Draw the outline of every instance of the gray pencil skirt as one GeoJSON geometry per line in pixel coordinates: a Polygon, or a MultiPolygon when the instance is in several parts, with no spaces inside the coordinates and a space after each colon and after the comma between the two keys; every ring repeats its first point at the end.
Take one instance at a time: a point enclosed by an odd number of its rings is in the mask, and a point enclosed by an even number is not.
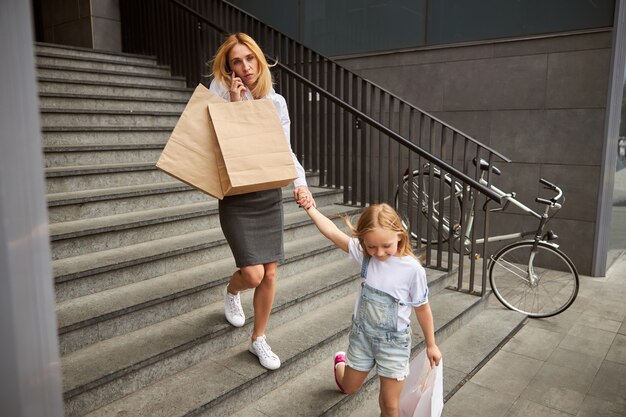
{"type": "Polygon", "coordinates": [[[281,189],[268,190],[226,197],[219,201],[219,217],[221,227],[235,259],[237,267],[263,264],[282,260],[284,255],[283,240],[283,212],[282,193],[281,189]]]}

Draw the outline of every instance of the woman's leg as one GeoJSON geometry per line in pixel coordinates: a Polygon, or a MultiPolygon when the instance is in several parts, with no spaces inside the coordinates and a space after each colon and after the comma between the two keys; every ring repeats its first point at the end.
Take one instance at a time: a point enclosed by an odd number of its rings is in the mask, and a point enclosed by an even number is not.
{"type": "Polygon", "coordinates": [[[355,370],[348,366],[344,363],[339,363],[336,368],[336,378],[346,394],[353,394],[358,392],[369,373],[370,372],[359,371],[355,370]]]}
{"type": "Polygon", "coordinates": [[[228,285],[227,289],[230,294],[235,295],[239,292],[249,289],[258,287],[263,279],[264,273],[264,265],[252,265],[250,266],[245,266],[234,272],[228,285]]]}
{"type": "Polygon", "coordinates": [[[271,262],[273,263],[264,264],[264,274],[260,283],[256,287],[253,299],[254,313],[254,325],[252,333],[252,341],[256,340],[257,337],[265,334],[266,327],[268,325],[274,299],[276,286],[276,278],[277,262],[271,262]]]}
{"type": "Polygon", "coordinates": [[[234,295],[241,291],[248,289],[255,288],[253,300],[254,312],[254,325],[252,335],[252,340],[256,340],[257,337],[264,335],[269,319],[274,299],[276,278],[277,262],[273,262],[261,265],[255,265],[242,267],[234,273],[227,288],[229,293],[234,295]]]}
{"type": "Polygon", "coordinates": [[[381,411],[381,417],[400,417],[400,411],[399,404],[400,402],[400,395],[404,386],[404,380],[400,381],[390,378],[380,377],[380,388],[379,403],[381,411]]]}

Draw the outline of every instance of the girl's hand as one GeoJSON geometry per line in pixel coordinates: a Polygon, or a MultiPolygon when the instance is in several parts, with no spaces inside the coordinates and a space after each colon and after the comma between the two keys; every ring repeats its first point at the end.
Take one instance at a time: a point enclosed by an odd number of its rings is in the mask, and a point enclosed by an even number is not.
{"type": "Polygon", "coordinates": [[[304,186],[298,186],[294,191],[294,197],[298,205],[306,210],[307,210],[311,207],[316,207],[316,204],[308,187],[304,186]]]}
{"type": "Polygon", "coordinates": [[[433,345],[431,346],[426,348],[426,354],[429,360],[431,368],[435,367],[433,366],[438,366],[441,360],[442,355],[437,345],[433,345]]]}
{"type": "Polygon", "coordinates": [[[234,72],[231,75],[230,98],[231,102],[236,101],[243,101],[245,96],[246,88],[241,78],[237,77],[234,72]]]}

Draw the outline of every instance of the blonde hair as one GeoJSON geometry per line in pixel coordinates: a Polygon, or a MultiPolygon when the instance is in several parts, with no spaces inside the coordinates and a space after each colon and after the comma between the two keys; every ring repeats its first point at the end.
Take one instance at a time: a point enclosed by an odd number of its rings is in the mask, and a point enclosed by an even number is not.
{"type": "Polygon", "coordinates": [[[355,228],[347,218],[343,219],[352,231],[352,235],[358,239],[363,249],[364,255],[367,256],[363,239],[366,234],[378,228],[395,232],[399,234],[400,238],[398,244],[397,256],[411,256],[417,259],[412,249],[408,233],[396,211],[389,204],[384,203],[371,205],[364,209],[359,218],[355,228]]]}
{"type": "Polygon", "coordinates": [[[227,85],[230,83],[230,78],[232,71],[229,70],[228,56],[231,50],[235,45],[240,44],[247,46],[255,56],[259,64],[259,73],[256,85],[252,91],[252,95],[256,99],[264,97],[271,92],[273,83],[270,67],[276,64],[269,65],[264,54],[256,42],[249,35],[239,32],[228,36],[218,49],[210,63],[212,70],[212,74],[218,82],[227,85]]]}

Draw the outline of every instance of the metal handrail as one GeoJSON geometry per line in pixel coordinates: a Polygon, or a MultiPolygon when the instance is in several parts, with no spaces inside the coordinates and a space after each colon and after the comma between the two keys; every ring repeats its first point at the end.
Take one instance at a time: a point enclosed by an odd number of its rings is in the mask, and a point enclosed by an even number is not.
{"type": "MultiPolygon", "coordinates": [[[[494,201],[501,202],[501,197],[490,188],[482,184],[478,181],[421,148],[403,137],[366,114],[319,86],[282,63],[275,58],[265,55],[267,61],[274,61],[276,65],[293,77],[322,95],[345,110],[365,121],[371,126],[382,132],[434,164],[441,167],[463,182],[469,185],[474,189],[479,191],[494,201]]],[[[224,34],[229,32],[209,20],[178,0],[168,0],[172,3],[180,7],[190,13],[203,22],[224,34]]],[[[433,119],[455,132],[487,149],[492,153],[506,162],[511,162],[508,158],[494,150],[490,149],[483,144],[443,122],[429,115],[433,119]]],[[[377,87],[386,93],[400,100],[400,98],[379,87],[377,87]]],[[[421,113],[426,113],[414,106],[413,107],[421,113]]]]}
{"type": "MultiPolygon", "coordinates": [[[[402,208],[410,233],[424,237],[416,240],[417,248],[425,248],[424,266],[444,270],[458,268],[456,289],[475,294],[475,257],[470,257],[469,273],[465,274],[463,255],[455,251],[453,234],[464,235],[470,215],[479,209],[476,198],[468,198],[474,191],[479,198],[501,202],[500,196],[491,189],[491,171],[487,172],[486,185],[480,182],[480,167],[472,168],[470,160],[480,157],[491,163],[495,160],[511,161],[503,155],[457,129],[263,23],[228,2],[220,0],[127,0],[121,3],[123,49],[128,52],[155,55],[160,64],[170,65],[174,75],[186,75],[188,88],[203,80],[207,61],[229,31],[250,33],[263,46],[268,62],[275,62],[277,89],[287,100],[291,117],[291,148],[303,164],[317,174],[320,186],[341,188],[343,204],[363,206],[379,202],[399,202],[402,193],[402,208]],[[444,215],[454,222],[450,232],[442,230],[444,215]],[[459,207],[451,203],[460,197],[455,190],[463,190],[459,207]],[[421,184],[422,178],[428,178],[428,185],[421,184]],[[424,191],[415,194],[416,186],[424,191]],[[412,193],[407,203],[407,193],[412,193]]],[[[475,252],[476,232],[488,237],[489,225],[489,211],[479,218],[483,223],[482,231],[475,225],[472,230],[471,253],[475,252]]],[[[482,281],[479,295],[485,295],[486,261],[482,266],[482,281]]],[[[481,257],[487,258],[487,245],[481,245],[481,257]]]]}

